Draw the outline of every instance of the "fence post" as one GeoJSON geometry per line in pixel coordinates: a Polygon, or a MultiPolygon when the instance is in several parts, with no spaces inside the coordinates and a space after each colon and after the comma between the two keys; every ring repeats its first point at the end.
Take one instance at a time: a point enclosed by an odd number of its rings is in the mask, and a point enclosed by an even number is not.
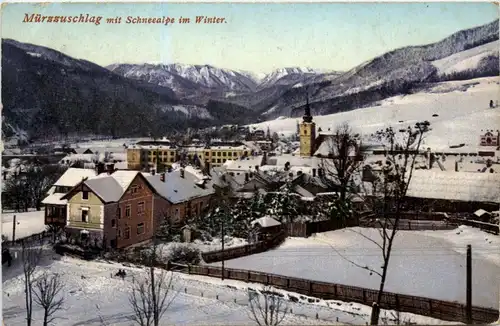
{"type": "Polygon", "coordinates": [[[309,294],[311,295],[313,292],[313,283],[312,281],[308,281],[309,285],[309,294]]]}
{"type": "Polygon", "coordinates": [[[266,273],[266,285],[269,285],[269,274],[266,273]]]}
{"type": "Polygon", "coordinates": [[[363,302],[366,303],[366,293],[365,289],[362,290],[363,302]]]}
{"type": "Polygon", "coordinates": [[[395,294],[396,310],[399,311],[400,309],[400,303],[398,294],[395,294]]]}
{"type": "Polygon", "coordinates": [[[286,287],[288,290],[290,287],[290,278],[287,278],[286,287]]]}
{"type": "Polygon", "coordinates": [[[188,264],[188,274],[191,274],[191,266],[192,265],[188,264]]]}
{"type": "Polygon", "coordinates": [[[250,279],[250,270],[248,270],[247,272],[246,279],[248,283],[250,279]]]}
{"type": "Polygon", "coordinates": [[[338,295],[337,288],[337,284],[334,284],[334,293],[336,299],[338,295]]]}
{"type": "Polygon", "coordinates": [[[432,304],[432,299],[430,299],[428,300],[429,306],[429,314],[431,317],[433,313],[432,304]]]}

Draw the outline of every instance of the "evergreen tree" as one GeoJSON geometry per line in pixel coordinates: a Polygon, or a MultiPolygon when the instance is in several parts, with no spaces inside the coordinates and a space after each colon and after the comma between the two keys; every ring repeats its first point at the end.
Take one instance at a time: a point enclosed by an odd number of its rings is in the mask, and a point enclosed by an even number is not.
{"type": "Polygon", "coordinates": [[[269,214],[277,217],[282,223],[287,222],[292,222],[296,218],[299,213],[299,199],[297,195],[293,192],[293,188],[292,184],[289,179],[285,184],[283,188],[277,193],[273,194],[271,201],[269,205],[269,214]]]}

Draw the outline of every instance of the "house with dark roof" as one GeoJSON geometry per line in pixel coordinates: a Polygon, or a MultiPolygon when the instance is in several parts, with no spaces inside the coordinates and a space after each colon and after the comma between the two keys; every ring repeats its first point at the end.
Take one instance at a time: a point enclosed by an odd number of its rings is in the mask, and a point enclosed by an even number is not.
{"type": "Polygon", "coordinates": [[[94,177],[82,180],[65,195],[60,199],[67,200],[67,213],[66,232],[82,240],[97,241],[102,242],[105,247],[122,248],[151,239],[154,235],[156,226],[154,222],[154,197],[157,193],[155,189],[149,182],[146,174],[136,171],[117,170],[101,173],[94,177]]]}
{"type": "Polygon", "coordinates": [[[179,226],[184,224],[187,218],[192,217],[200,217],[209,209],[215,190],[213,186],[213,182],[207,177],[199,179],[195,174],[187,172],[183,168],[170,172],[145,177],[155,190],[154,202],[155,210],[155,218],[158,225],[167,220],[174,226],[179,226]]]}

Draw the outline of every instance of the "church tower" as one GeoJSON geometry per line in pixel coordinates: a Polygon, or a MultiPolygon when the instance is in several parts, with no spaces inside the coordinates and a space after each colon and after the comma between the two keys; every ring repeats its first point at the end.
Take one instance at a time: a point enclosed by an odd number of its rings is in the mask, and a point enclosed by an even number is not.
{"type": "Polygon", "coordinates": [[[305,113],[303,117],[303,121],[300,125],[300,156],[305,157],[311,157],[314,153],[314,144],[316,137],[316,127],[311,115],[308,96],[307,101],[305,109],[305,113]]]}

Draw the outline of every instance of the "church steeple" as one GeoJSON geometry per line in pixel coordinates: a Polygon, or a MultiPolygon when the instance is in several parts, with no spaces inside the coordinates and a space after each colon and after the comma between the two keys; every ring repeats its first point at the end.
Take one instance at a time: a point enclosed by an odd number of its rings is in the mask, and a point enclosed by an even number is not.
{"type": "Polygon", "coordinates": [[[309,97],[307,93],[306,102],[305,113],[303,117],[303,121],[309,123],[313,122],[312,121],[311,110],[310,112],[309,97]]]}

